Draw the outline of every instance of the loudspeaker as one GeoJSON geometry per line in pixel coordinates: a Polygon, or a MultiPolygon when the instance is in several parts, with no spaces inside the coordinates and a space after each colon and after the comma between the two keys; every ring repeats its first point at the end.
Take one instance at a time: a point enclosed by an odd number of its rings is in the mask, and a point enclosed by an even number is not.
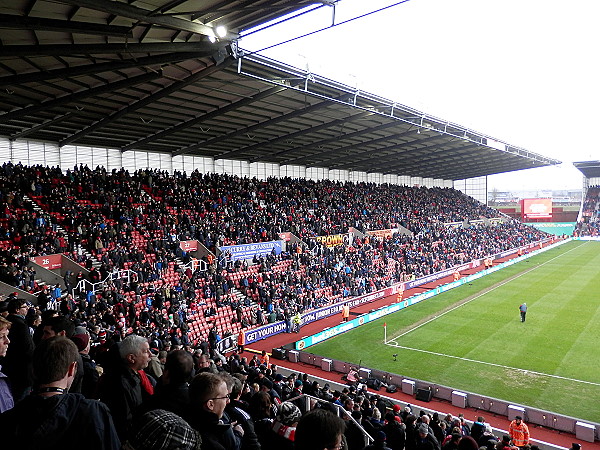
{"type": "Polygon", "coordinates": [[[285,360],[287,355],[287,351],[285,349],[281,348],[273,348],[271,353],[272,353],[273,358],[281,360],[285,360]]]}
{"type": "Polygon", "coordinates": [[[419,388],[418,390],[417,388],[416,399],[419,401],[430,402],[432,398],[432,391],[429,389],[423,389],[419,388]]]}

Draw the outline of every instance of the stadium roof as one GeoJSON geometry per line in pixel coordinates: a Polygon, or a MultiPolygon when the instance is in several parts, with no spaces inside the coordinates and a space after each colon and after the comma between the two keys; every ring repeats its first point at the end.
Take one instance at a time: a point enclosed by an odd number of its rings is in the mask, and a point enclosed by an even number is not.
{"type": "Polygon", "coordinates": [[[394,102],[257,55],[246,54],[236,46],[237,33],[288,14],[335,4],[331,1],[247,0],[202,1],[180,0],[113,1],[109,0],[12,0],[2,5],[0,61],[0,134],[13,140],[26,138],[69,145],[200,155],[221,159],[235,159],[397,174],[453,180],[561,163],[394,102]],[[230,31],[213,43],[217,25],[224,25],[230,31]]]}
{"type": "Polygon", "coordinates": [[[582,172],[583,175],[587,178],[600,178],[600,161],[586,161],[582,162],[574,162],[573,165],[582,172]]]}

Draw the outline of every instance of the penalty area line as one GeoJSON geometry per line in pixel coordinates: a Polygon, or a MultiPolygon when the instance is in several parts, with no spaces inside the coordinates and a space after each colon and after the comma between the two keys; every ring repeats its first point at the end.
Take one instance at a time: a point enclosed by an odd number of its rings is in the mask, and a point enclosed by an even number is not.
{"type": "Polygon", "coordinates": [[[525,374],[530,374],[562,380],[585,384],[596,386],[600,386],[600,383],[593,382],[555,375],[529,370],[494,363],[482,361],[451,355],[415,348],[403,346],[394,341],[389,341],[386,345],[396,348],[429,354],[431,355],[444,357],[479,364],[485,365],[521,372],[525,374]]]}

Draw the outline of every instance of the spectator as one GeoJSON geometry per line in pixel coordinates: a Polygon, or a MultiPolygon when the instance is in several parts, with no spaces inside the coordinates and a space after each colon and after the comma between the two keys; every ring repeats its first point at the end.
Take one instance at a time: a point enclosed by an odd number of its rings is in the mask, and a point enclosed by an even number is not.
{"type": "Polygon", "coordinates": [[[228,375],[224,375],[228,383],[231,384],[230,401],[226,407],[225,411],[231,422],[239,424],[244,431],[241,444],[242,450],[260,450],[261,446],[254,428],[254,424],[249,412],[249,405],[245,402],[241,400],[241,396],[245,388],[245,383],[238,378],[228,375]]]}
{"type": "Polygon", "coordinates": [[[373,444],[369,445],[365,447],[365,450],[374,450],[378,449],[387,450],[391,450],[391,448],[386,445],[387,437],[385,432],[383,431],[378,431],[375,435],[373,444]]]}
{"type": "Polygon", "coordinates": [[[387,440],[387,445],[393,450],[403,450],[404,448],[406,436],[405,433],[405,427],[401,420],[400,416],[396,416],[393,412],[388,412],[385,416],[385,423],[382,429],[386,434],[387,440]]]}
{"type": "Polygon", "coordinates": [[[174,413],[180,416],[185,416],[190,406],[189,391],[189,387],[188,383],[191,381],[194,369],[193,359],[190,353],[183,350],[175,350],[167,355],[163,375],[158,381],[154,394],[149,400],[146,409],[163,409],[174,413]]]}
{"type": "Polygon", "coordinates": [[[416,450],[439,450],[442,448],[426,423],[421,423],[418,428],[418,434],[416,442],[416,450]]]}
{"type": "MultiPolygon", "coordinates": [[[[8,377],[2,373],[2,366],[0,366],[0,413],[11,409],[14,405],[12,394],[10,388],[8,377]]],[[[12,324],[2,316],[0,316],[0,358],[6,357],[7,350],[10,343],[8,336],[9,330],[12,324]]]]}
{"type": "Polygon", "coordinates": [[[125,443],[123,449],[126,450],[202,450],[202,440],[198,432],[191,427],[186,421],[177,415],[169,411],[157,409],[148,412],[135,419],[131,430],[129,439],[125,443]]]}
{"type": "Polygon", "coordinates": [[[302,416],[296,428],[295,439],[295,450],[321,450],[325,449],[336,450],[340,450],[343,448],[345,425],[344,421],[329,411],[322,409],[315,409],[302,416]]]}
{"type": "Polygon", "coordinates": [[[147,340],[141,336],[131,335],[124,339],[114,351],[118,351],[118,355],[113,355],[117,360],[113,367],[106,367],[107,371],[101,380],[101,390],[100,399],[107,404],[113,414],[118,433],[121,439],[125,438],[135,414],[141,406],[152,394],[153,389],[143,369],[147,366],[151,356],[147,340]]]}
{"type": "Polygon", "coordinates": [[[120,443],[114,427],[111,415],[107,407],[98,401],[85,399],[82,395],[68,392],[76,372],[77,349],[74,343],[65,337],[59,336],[44,340],[35,350],[34,363],[35,389],[31,395],[0,416],[0,433],[7,448],[34,449],[43,448],[47,450],[84,447],[95,449],[120,449],[120,443]]]}
{"type": "Polygon", "coordinates": [[[220,376],[206,372],[195,376],[190,385],[190,395],[191,407],[189,413],[189,423],[200,432],[202,439],[202,450],[222,449],[229,450],[240,450],[244,431],[240,424],[233,426],[223,420],[225,408],[229,402],[229,394],[226,382],[220,376]]]}
{"type": "Polygon", "coordinates": [[[98,398],[98,387],[100,376],[96,362],[89,356],[90,348],[90,335],[86,332],[73,335],[71,339],[76,345],[78,349],[82,364],[83,374],[81,385],[81,393],[87,398],[98,398]]]}
{"type": "Polygon", "coordinates": [[[4,360],[3,369],[11,383],[11,389],[14,401],[18,402],[28,395],[33,384],[32,367],[34,346],[32,337],[25,321],[25,317],[29,308],[28,304],[23,300],[16,297],[9,301],[8,308],[9,314],[7,318],[12,323],[8,336],[11,343],[8,349],[4,360]]]}

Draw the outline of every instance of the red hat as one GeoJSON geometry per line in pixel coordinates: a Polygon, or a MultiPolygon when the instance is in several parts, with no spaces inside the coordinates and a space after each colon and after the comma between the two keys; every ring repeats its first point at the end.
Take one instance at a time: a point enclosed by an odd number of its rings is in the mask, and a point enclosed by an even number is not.
{"type": "Polygon", "coordinates": [[[72,336],[71,340],[75,343],[77,347],[80,352],[86,348],[89,342],[89,335],[85,334],[77,334],[73,336],[72,336]]]}

